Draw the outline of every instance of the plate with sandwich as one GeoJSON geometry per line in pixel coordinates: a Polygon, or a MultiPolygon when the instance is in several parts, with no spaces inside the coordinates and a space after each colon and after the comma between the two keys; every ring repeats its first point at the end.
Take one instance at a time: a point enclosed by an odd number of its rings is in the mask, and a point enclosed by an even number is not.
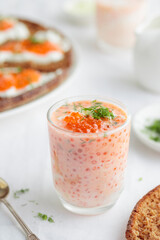
{"type": "Polygon", "coordinates": [[[31,21],[13,17],[0,17],[0,118],[11,114],[22,109],[29,107],[31,103],[39,101],[44,98],[52,92],[55,92],[68,81],[71,74],[75,68],[75,53],[71,42],[69,39],[56,29],[47,27],[31,21]]]}

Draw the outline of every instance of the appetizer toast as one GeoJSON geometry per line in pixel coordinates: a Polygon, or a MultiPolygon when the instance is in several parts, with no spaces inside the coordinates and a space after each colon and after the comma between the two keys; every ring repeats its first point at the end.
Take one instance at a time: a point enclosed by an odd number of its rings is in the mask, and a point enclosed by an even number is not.
{"type": "Polygon", "coordinates": [[[70,41],[65,36],[54,29],[48,28],[33,22],[20,19],[8,18],[3,17],[0,21],[0,112],[19,106],[35,99],[51,91],[55,88],[66,78],[72,64],[72,49],[70,41]]]}

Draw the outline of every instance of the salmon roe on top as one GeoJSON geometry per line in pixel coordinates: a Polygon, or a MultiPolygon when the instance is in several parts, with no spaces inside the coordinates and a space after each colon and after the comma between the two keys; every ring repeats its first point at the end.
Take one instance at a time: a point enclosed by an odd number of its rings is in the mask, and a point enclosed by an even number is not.
{"type": "Polygon", "coordinates": [[[4,75],[1,73],[0,74],[0,91],[5,91],[9,89],[11,87],[15,85],[15,79],[13,75],[12,74],[8,74],[4,75]]]}
{"type": "Polygon", "coordinates": [[[17,41],[7,42],[0,46],[0,51],[9,51],[17,53],[20,53],[26,51],[32,52],[38,54],[46,54],[51,51],[55,51],[62,52],[62,51],[59,46],[55,44],[48,41],[38,42],[33,42],[32,40],[28,39],[27,40],[19,41],[17,41]]]}
{"type": "Polygon", "coordinates": [[[9,29],[13,27],[13,23],[9,21],[5,20],[1,20],[0,23],[0,31],[4,31],[9,29]]]}
{"type": "Polygon", "coordinates": [[[48,41],[33,43],[33,42],[29,40],[25,40],[22,42],[22,46],[25,50],[36,53],[37,54],[45,54],[51,51],[57,51],[61,52],[61,50],[59,46],[48,41]]]}
{"type": "Polygon", "coordinates": [[[19,89],[25,88],[28,85],[39,81],[40,76],[41,76],[39,72],[35,70],[31,69],[24,69],[19,72],[2,73],[0,73],[0,91],[5,91],[12,87],[16,87],[14,88],[19,89]]]}
{"type": "Polygon", "coordinates": [[[62,128],[73,132],[86,133],[92,133],[105,132],[109,130],[112,130],[124,124],[127,119],[127,115],[126,114],[122,109],[115,105],[108,103],[93,101],[78,101],[65,105],[64,105],[59,108],[53,113],[52,117],[52,121],[62,128]]]}
{"type": "Polygon", "coordinates": [[[94,119],[94,118],[90,116],[88,117],[84,117],[84,115],[80,113],[76,112],[72,112],[70,115],[65,117],[64,120],[66,123],[66,128],[74,132],[91,133],[95,133],[99,128],[99,130],[104,128],[103,123],[103,121],[99,119],[94,119]]]}

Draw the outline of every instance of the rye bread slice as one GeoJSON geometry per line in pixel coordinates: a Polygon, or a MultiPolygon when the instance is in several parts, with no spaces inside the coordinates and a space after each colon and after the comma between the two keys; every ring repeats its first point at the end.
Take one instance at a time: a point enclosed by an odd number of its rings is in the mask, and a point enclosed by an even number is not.
{"type": "Polygon", "coordinates": [[[129,240],[160,240],[160,185],[159,185],[144,196],[136,205],[132,212],[127,226],[126,235],[126,239],[129,240]]]}
{"type": "Polygon", "coordinates": [[[40,86],[36,87],[21,94],[14,97],[0,97],[0,112],[1,112],[23,105],[41,97],[42,96],[50,92],[61,84],[69,74],[69,69],[63,69],[63,72],[59,75],[58,75],[52,80],[40,86]]]}
{"type": "MultiPolygon", "coordinates": [[[[30,68],[41,71],[48,72],[54,71],[59,68],[67,68],[71,66],[72,64],[73,53],[72,52],[72,46],[68,51],[64,52],[64,58],[61,60],[56,62],[52,62],[48,64],[41,64],[30,61],[21,62],[7,61],[3,63],[0,63],[0,68],[7,67],[16,67],[18,66],[24,68],[30,68]]],[[[18,21],[24,23],[28,28],[31,34],[31,35],[36,33],[38,31],[52,30],[59,34],[59,37],[60,35],[62,39],[67,39],[63,34],[54,28],[48,28],[39,24],[35,23],[31,21],[21,19],[17,18],[18,21]]]]}

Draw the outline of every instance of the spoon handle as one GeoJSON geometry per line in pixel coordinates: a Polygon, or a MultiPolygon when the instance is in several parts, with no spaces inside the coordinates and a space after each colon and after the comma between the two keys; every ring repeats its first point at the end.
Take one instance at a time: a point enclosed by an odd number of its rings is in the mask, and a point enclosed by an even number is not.
{"type": "Polygon", "coordinates": [[[1,202],[3,202],[8,209],[9,209],[12,214],[16,219],[21,226],[25,232],[28,238],[28,240],[39,240],[39,238],[37,238],[27,226],[20,217],[15,211],[8,201],[6,199],[2,199],[1,202]]]}

